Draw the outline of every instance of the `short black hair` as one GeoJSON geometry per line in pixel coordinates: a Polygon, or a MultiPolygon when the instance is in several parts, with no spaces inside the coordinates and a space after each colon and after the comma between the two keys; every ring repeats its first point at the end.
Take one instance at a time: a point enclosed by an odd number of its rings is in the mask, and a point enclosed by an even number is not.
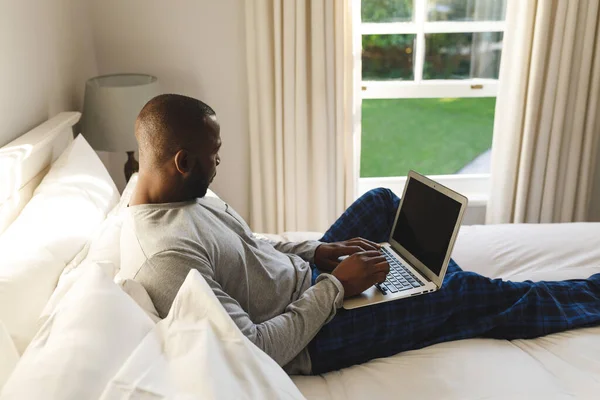
{"type": "Polygon", "coordinates": [[[140,157],[145,162],[155,165],[163,162],[192,140],[196,140],[207,132],[205,119],[216,115],[215,111],[208,105],[202,101],[191,97],[177,94],[162,94],[151,99],[140,112],[137,118],[135,128],[135,134],[139,145],[140,157]]]}

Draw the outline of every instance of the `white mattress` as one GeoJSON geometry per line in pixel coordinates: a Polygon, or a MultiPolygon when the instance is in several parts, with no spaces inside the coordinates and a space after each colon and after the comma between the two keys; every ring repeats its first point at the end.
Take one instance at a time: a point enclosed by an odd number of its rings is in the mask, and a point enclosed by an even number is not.
{"type": "MultiPolygon", "coordinates": [[[[600,326],[565,332],[535,339],[510,341],[486,339],[474,339],[445,343],[383,359],[374,360],[366,364],[314,377],[295,376],[293,380],[307,399],[366,399],[370,398],[467,399],[600,399],[600,326]]],[[[487,276],[516,280],[554,280],[574,278],[585,278],[600,271],[600,224],[556,224],[550,225],[463,226],[455,248],[453,257],[463,269],[477,272],[487,276]]]]}

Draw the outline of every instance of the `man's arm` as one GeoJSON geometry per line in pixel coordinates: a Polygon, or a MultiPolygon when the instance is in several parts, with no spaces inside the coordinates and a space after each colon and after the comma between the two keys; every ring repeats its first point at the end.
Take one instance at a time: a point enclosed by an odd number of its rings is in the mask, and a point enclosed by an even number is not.
{"type": "Polygon", "coordinates": [[[176,293],[173,289],[167,296],[165,292],[169,288],[179,288],[190,269],[195,268],[201,273],[222,305],[244,335],[283,367],[303,350],[324,324],[332,318],[343,303],[344,289],[339,280],[331,275],[322,274],[317,283],[304,292],[297,300],[287,306],[282,314],[261,323],[254,323],[237,301],[228,295],[214,277],[214,272],[208,261],[198,256],[171,251],[166,251],[153,256],[148,262],[148,268],[154,269],[152,276],[160,275],[160,279],[149,279],[145,276],[147,268],[143,268],[136,278],[146,287],[160,314],[164,317],[176,293]]]}
{"type": "Polygon", "coordinates": [[[324,243],[319,241],[287,242],[280,242],[269,239],[261,235],[255,234],[255,237],[261,240],[266,241],[272,245],[278,250],[284,253],[290,253],[298,255],[306,261],[313,263],[322,271],[327,272],[333,271],[339,264],[339,256],[348,256],[359,252],[379,250],[380,245],[363,238],[359,237],[339,242],[331,243],[324,243]]]}
{"type": "Polygon", "coordinates": [[[312,240],[297,242],[283,242],[269,239],[265,237],[260,235],[255,236],[260,240],[266,241],[271,244],[274,248],[283,253],[290,254],[296,254],[304,260],[309,262],[313,262],[316,249],[323,243],[318,241],[312,240]]]}

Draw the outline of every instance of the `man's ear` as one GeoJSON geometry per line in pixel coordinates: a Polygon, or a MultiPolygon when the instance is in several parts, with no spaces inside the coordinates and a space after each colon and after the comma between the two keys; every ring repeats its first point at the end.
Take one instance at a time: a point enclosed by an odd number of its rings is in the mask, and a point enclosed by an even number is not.
{"type": "Polygon", "coordinates": [[[186,150],[182,149],[177,152],[174,159],[176,169],[183,175],[188,174],[192,169],[193,165],[193,161],[189,154],[186,150]]]}

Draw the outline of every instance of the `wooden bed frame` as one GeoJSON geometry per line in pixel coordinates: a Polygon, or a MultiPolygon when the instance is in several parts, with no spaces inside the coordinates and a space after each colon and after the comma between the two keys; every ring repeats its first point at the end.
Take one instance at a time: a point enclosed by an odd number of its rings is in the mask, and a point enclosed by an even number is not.
{"type": "Polygon", "coordinates": [[[73,126],[79,121],[81,114],[77,112],[63,112],[26,133],[4,146],[0,150],[0,234],[2,234],[13,221],[31,198],[35,189],[48,171],[50,166],[73,140],[73,126]]]}

